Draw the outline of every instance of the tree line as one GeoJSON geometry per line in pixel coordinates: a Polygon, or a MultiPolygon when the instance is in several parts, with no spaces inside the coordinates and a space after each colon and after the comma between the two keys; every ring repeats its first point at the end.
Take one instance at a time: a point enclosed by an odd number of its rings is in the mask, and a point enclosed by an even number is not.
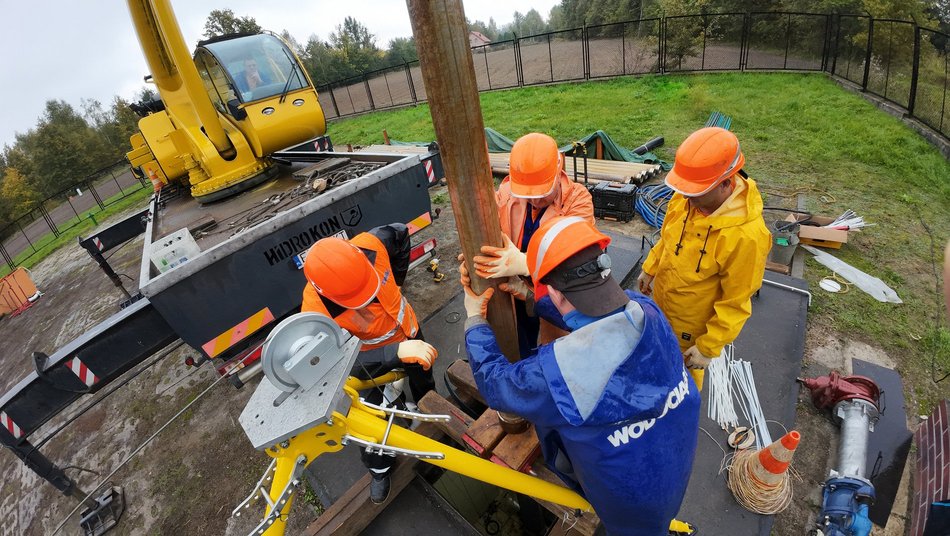
{"type": "MultiPolygon", "coordinates": [[[[62,100],[49,100],[33,129],[15,136],[15,141],[0,151],[0,230],[47,198],[60,192],[97,170],[122,158],[129,147],[129,138],[137,129],[138,116],[129,108],[130,102],[116,95],[108,104],[84,98],[78,108],[62,100]]],[[[869,12],[876,17],[906,19],[947,30],[950,23],[950,2],[942,0],[562,0],[545,16],[533,8],[526,13],[514,12],[511,22],[499,26],[494,19],[469,21],[469,29],[479,32],[491,41],[500,41],[547,32],[665,15],[761,11],[785,11],[859,13],[869,12]]],[[[404,64],[418,59],[412,36],[391,39],[383,49],[368,28],[353,17],[346,17],[325,39],[313,34],[302,43],[285,30],[280,35],[298,56],[317,85],[340,80],[373,70],[404,64]]],[[[204,38],[243,32],[258,32],[263,30],[253,17],[237,15],[229,9],[211,11],[204,27],[204,38]]],[[[147,86],[136,95],[136,100],[151,100],[156,94],[147,86]]],[[[692,44],[688,36],[679,49],[687,55],[692,44]]]]}

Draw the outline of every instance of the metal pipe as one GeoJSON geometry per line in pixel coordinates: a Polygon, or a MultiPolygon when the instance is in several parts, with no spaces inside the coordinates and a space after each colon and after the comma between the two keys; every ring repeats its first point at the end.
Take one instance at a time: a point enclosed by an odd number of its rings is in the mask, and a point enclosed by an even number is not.
{"type": "Polygon", "coordinates": [[[878,412],[874,405],[867,401],[858,399],[853,399],[840,402],[835,406],[835,414],[840,420],[841,438],[839,446],[838,459],[836,470],[839,476],[846,477],[866,478],[866,463],[869,433],[873,430],[873,422],[876,418],[878,412]]]}

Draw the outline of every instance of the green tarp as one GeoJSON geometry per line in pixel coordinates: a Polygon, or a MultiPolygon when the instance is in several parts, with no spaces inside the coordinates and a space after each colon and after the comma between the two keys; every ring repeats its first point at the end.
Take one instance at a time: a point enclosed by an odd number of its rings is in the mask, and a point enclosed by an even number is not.
{"type": "MultiPolygon", "coordinates": [[[[605,132],[599,130],[577,141],[587,148],[588,157],[594,157],[596,140],[600,138],[603,149],[603,159],[610,160],[654,164],[660,164],[665,171],[671,169],[672,165],[660,159],[653,152],[648,152],[642,155],[637,155],[630,150],[615,143],[605,132]]],[[[514,141],[490,128],[485,128],[487,143],[490,152],[501,153],[510,152],[514,141]]],[[[401,145],[428,146],[427,142],[401,142],[392,140],[391,145],[401,145]]],[[[569,156],[573,155],[574,144],[561,146],[560,151],[569,156]]]]}

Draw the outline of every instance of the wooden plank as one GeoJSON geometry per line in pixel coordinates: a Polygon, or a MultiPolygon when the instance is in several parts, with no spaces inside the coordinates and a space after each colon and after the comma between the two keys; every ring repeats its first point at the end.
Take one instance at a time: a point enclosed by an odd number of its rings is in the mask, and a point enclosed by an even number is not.
{"type": "MultiPolygon", "coordinates": [[[[558,519],[562,520],[562,530],[568,530],[564,532],[556,532],[552,530],[551,534],[558,534],[586,536],[593,536],[600,524],[600,520],[595,513],[591,512],[576,515],[575,511],[567,507],[538,499],[534,500],[553,513],[558,519]]],[[[532,469],[535,476],[543,480],[560,485],[564,485],[563,481],[542,463],[538,463],[532,469]]]]}
{"type": "Polygon", "coordinates": [[[449,366],[447,370],[448,378],[458,390],[460,394],[474,398],[486,406],[488,405],[478,390],[472,371],[468,362],[459,359],[449,366]]]}
{"type": "Polygon", "coordinates": [[[449,437],[459,444],[467,445],[462,438],[474,421],[471,417],[433,390],[427,393],[418,403],[418,407],[422,412],[430,414],[444,414],[452,416],[452,420],[447,422],[439,422],[433,423],[443,432],[449,437]]]}
{"type": "Polygon", "coordinates": [[[766,269],[775,272],[781,273],[786,275],[790,275],[790,267],[782,264],[770,261],[766,261],[766,269]]]}
{"type": "Polygon", "coordinates": [[[361,148],[356,152],[392,154],[426,154],[430,151],[426,147],[403,145],[370,145],[361,148]]]}
{"type": "Polygon", "coordinates": [[[462,438],[463,442],[480,456],[484,458],[490,458],[494,448],[501,440],[504,437],[505,433],[501,426],[497,411],[489,409],[484,412],[468,429],[462,438]]]}
{"type": "MultiPolygon", "coordinates": [[[[414,458],[399,457],[391,473],[391,492],[385,503],[376,506],[369,498],[369,490],[371,477],[368,473],[355,484],[320,516],[304,530],[303,535],[308,536],[357,536],[387,507],[412,480],[416,474],[414,470],[419,461],[414,458]]],[[[423,423],[414,431],[429,438],[436,438],[441,432],[433,423],[423,423]]]]}
{"type": "Polygon", "coordinates": [[[518,434],[507,434],[493,450],[491,461],[521,472],[527,472],[540,454],[540,443],[533,424],[532,423],[526,431],[518,434]]]}

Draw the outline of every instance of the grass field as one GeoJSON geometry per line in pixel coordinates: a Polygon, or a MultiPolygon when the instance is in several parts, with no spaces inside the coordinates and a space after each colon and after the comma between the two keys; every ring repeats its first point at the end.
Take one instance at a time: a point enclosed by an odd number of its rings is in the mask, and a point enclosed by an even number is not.
{"type": "MultiPolygon", "coordinates": [[[[623,146],[634,147],[655,136],[664,135],[668,145],[657,152],[672,162],[675,147],[715,110],[730,115],[746,156],[746,169],[766,193],[766,204],[794,205],[794,193],[805,192],[809,211],[834,216],[849,208],[878,225],[853,234],[848,244],[834,255],[890,284],[906,302],[901,305],[881,304],[857,289],[835,296],[817,290],[817,280],[831,273],[816,263],[808,262],[805,275],[816,291],[808,327],[831,328],[846,337],[854,337],[884,348],[896,359],[906,382],[906,391],[921,412],[928,412],[934,402],[950,395],[950,379],[934,383],[931,368],[938,379],[950,368],[950,331],[942,304],[940,272],[943,247],[950,238],[950,165],[933,146],[899,121],[821,74],[757,74],[753,73],[649,77],[531,88],[481,94],[485,124],[513,139],[532,130],[550,133],[562,145],[601,128],[623,146]]],[[[339,142],[363,144],[382,143],[382,129],[394,140],[425,141],[435,139],[427,105],[339,120],[330,125],[330,135],[339,142]]]]}

